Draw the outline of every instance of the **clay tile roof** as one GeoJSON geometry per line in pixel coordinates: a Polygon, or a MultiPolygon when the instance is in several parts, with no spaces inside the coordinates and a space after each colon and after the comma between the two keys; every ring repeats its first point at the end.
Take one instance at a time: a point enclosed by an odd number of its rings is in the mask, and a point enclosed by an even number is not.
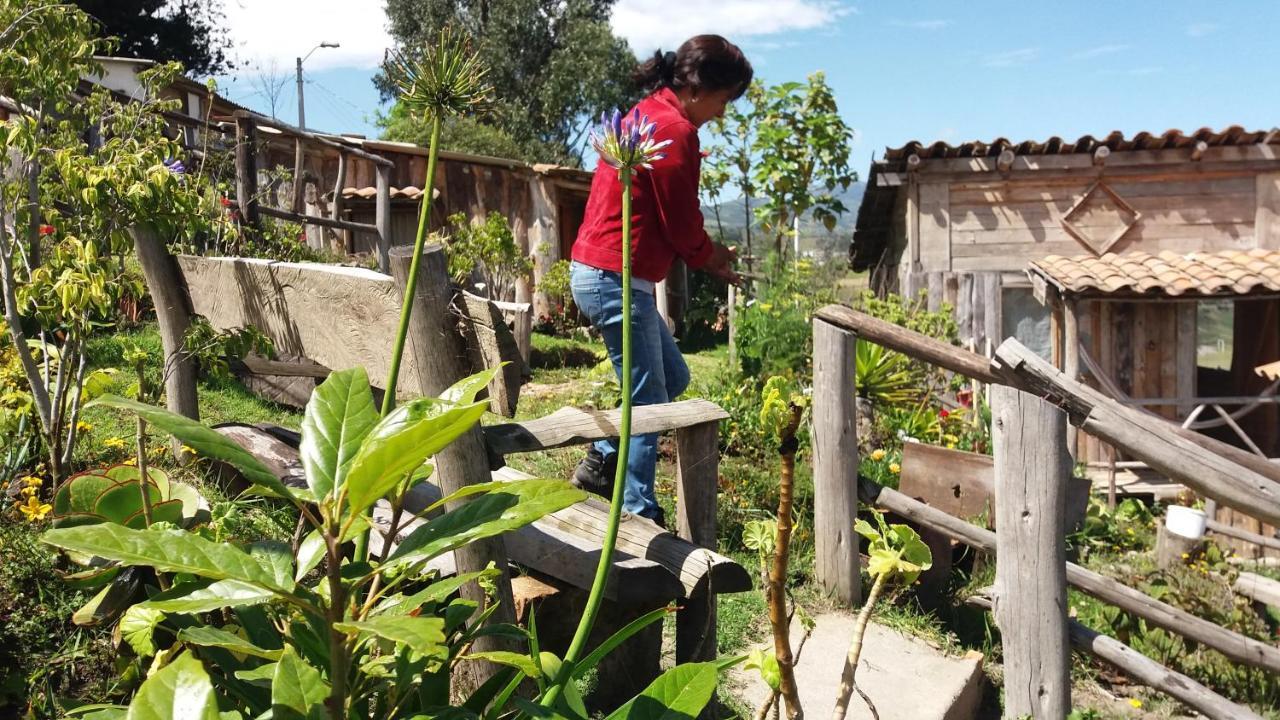
{"type": "MultiPolygon", "coordinates": [[[[418,200],[423,192],[420,188],[413,186],[406,186],[402,188],[390,187],[390,199],[418,200]]],[[[345,187],[343,190],[343,197],[348,199],[352,198],[369,199],[376,197],[377,193],[376,187],[372,186],[358,188],[352,187],[345,187]]]]}
{"type": "Polygon", "coordinates": [[[1280,250],[1253,249],[1247,251],[1231,250],[1212,252],[1194,252],[1183,255],[1167,251],[1154,255],[1142,252],[1110,253],[1098,257],[1090,256],[1063,257],[1054,255],[1031,263],[1028,274],[1041,277],[1065,293],[1078,295],[1137,294],[1174,296],[1187,295],[1247,295],[1253,293],[1280,292],[1280,250]]]}

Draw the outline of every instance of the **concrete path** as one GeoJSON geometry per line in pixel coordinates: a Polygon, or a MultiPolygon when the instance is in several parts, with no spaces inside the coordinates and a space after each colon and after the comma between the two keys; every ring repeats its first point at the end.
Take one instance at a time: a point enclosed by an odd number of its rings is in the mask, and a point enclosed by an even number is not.
{"type": "MultiPolygon", "coordinates": [[[[974,652],[962,657],[949,657],[919,640],[878,625],[873,620],[867,631],[857,675],[859,687],[871,697],[882,720],[974,720],[982,697],[982,655],[974,652]]],[[[806,643],[796,669],[797,681],[806,718],[825,720],[831,717],[854,624],[853,614],[830,613],[818,616],[815,631],[806,643]]],[[[755,710],[768,698],[769,688],[754,670],[749,672],[738,669],[733,672],[731,690],[755,710]]],[[[872,717],[861,698],[855,693],[847,716],[848,720],[868,720],[872,717]]],[[[792,629],[793,650],[803,631],[797,622],[792,629]]]]}

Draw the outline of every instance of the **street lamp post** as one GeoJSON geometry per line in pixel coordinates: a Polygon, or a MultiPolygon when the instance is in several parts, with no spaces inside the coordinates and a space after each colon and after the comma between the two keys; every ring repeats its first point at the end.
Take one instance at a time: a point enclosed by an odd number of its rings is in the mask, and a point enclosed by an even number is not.
{"type": "Polygon", "coordinates": [[[303,130],[306,130],[305,118],[304,95],[302,70],[303,64],[308,57],[318,49],[323,48],[336,48],[340,47],[340,43],[325,41],[320,43],[303,56],[296,58],[296,79],[298,102],[298,127],[303,130]]]}

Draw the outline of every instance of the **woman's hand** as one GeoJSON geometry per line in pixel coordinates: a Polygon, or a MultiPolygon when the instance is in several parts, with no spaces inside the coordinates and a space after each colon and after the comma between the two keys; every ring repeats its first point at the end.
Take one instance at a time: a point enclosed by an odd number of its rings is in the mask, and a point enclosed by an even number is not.
{"type": "Polygon", "coordinates": [[[713,242],[713,252],[703,270],[716,277],[720,278],[733,285],[740,285],[741,277],[734,271],[732,265],[737,259],[736,248],[726,246],[720,243],[713,242]]]}

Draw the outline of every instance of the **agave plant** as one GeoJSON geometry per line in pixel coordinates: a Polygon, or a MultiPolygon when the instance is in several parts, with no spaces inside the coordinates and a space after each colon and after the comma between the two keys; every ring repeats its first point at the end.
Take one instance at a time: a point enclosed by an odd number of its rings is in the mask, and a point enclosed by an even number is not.
{"type": "Polygon", "coordinates": [[[912,372],[908,359],[901,354],[887,349],[880,345],[859,338],[855,345],[856,367],[856,386],[859,394],[877,403],[892,404],[912,401],[917,394],[914,389],[916,378],[912,372]]]}

